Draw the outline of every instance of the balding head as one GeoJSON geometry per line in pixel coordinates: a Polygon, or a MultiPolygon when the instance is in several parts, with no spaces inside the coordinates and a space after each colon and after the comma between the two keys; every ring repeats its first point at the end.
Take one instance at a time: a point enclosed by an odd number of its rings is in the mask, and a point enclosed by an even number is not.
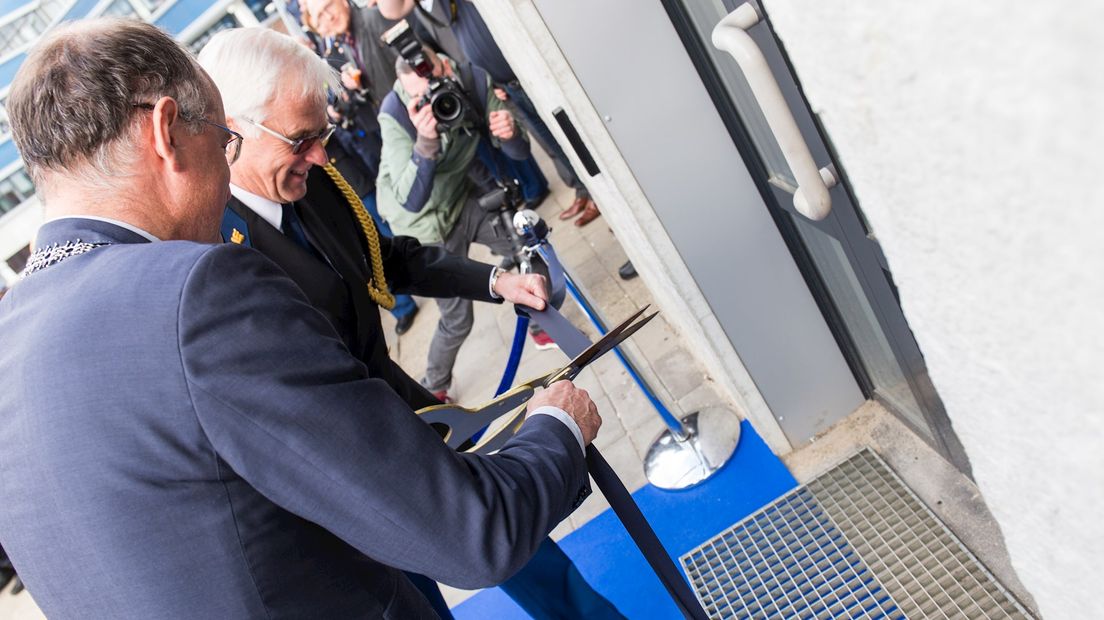
{"type": "MultiPolygon", "coordinates": [[[[64,24],[45,37],[30,53],[14,79],[6,105],[11,121],[13,139],[37,184],[48,184],[52,174],[81,179],[101,185],[113,177],[125,176],[136,156],[133,143],[142,111],[136,104],[151,104],[162,97],[171,97],[177,102],[182,118],[205,119],[215,102],[212,86],[191,56],[163,31],[137,20],[99,19],[64,24]]],[[[203,130],[202,124],[194,123],[190,127],[196,134],[203,130]]]]}

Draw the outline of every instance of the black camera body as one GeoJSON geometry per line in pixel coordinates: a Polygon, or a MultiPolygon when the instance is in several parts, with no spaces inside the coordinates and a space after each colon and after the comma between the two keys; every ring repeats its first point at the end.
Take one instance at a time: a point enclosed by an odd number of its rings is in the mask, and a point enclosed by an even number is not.
{"type": "Polygon", "coordinates": [[[340,88],[331,98],[331,103],[337,116],[331,119],[344,130],[351,130],[357,127],[357,118],[365,110],[370,112],[372,108],[368,97],[357,91],[351,91],[345,88],[340,88]]]}
{"type": "Polygon", "coordinates": [[[471,107],[461,86],[455,79],[445,77],[437,78],[429,78],[428,89],[416,105],[417,110],[429,104],[436,120],[439,131],[444,131],[463,122],[470,112],[471,107]]]}
{"type": "Polygon", "coordinates": [[[444,132],[470,118],[474,120],[473,109],[461,84],[453,78],[432,76],[433,64],[427,56],[421,44],[404,19],[383,34],[382,40],[396,51],[418,76],[428,79],[428,88],[416,105],[417,110],[429,105],[437,122],[438,130],[444,132]]]}
{"type": "Polygon", "coordinates": [[[496,187],[478,198],[477,202],[484,211],[497,211],[502,210],[515,211],[525,203],[523,198],[519,181],[515,179],[510,179],[503,181],[495,181],[496,187]]]}

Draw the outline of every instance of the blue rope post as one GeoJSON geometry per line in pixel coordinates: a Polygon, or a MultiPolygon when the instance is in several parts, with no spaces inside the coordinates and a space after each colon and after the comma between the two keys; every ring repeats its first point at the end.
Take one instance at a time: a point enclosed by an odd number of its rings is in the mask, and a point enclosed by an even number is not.
{"type": "Polygon", "coordinates": [[[518,314],[517,318],[514,336],[512,346],[504,373],[495,393],[496,397],[510,389],[516,376],[524,346],[526,333],[528,329],[529,317],[522,314],[518,314]]]}
{"type": "MultiPolygon", "coordinates": [[[[622,353],[620,345],[612,350],[631,377],[674,435],[678,437],[685,438],[687,434],[683,425],[665,406],[658,398],[652,390],[643,380],[633,363],[622,353]]],[[[568,290],[601,335],[605,335],[608,330],[584,297],[580,293],[570,275],[565,273],[568,290]]]]}
{"type": "MultiPolygon", "coordinates": [[[[613,351],[633,380],[663,420],[677,440],[685,440],[688,436],[687,431],[681,421],[672,414],[643,380],[639,372],[618,346],[613,351]]],[[[597,330],[603,337],[609,330],[586,298],[582,295],[570,274],[560,265],[559,261],[549,256],[545,248],[546,241],[537,249],[540,254],[549,265],[556,264],[562,273],[567,289],[577,303],[597,330]]]]}

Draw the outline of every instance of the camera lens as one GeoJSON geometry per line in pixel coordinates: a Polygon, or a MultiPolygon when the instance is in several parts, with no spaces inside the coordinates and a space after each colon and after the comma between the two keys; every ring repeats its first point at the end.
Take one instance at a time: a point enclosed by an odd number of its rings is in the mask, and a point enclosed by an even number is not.
{"type": "Polygon", "coordinates": [[[439,122],[451,122],[457,120],[461,114],[462,110],[462,102],[454,93],[444,92],[433,98],[432,105],[433,114],[439,122]]]}

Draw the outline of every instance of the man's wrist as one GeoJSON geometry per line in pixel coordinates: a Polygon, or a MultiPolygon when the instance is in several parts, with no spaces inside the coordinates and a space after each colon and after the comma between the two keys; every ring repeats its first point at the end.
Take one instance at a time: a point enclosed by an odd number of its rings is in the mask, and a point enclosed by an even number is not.
{"type": "Polygon", "coordinates": [[[530,416],[537,415],[548,415],[555,418],[563,423],[570,431],[577,441],[580,449],[585,455],[585,447],[581,431],[578,425],[572,417],[565,411],[557,407],[550,405],[544,405],[537,408],[529,414],[530,416]]]}
{"type": "Polygon", "coordinates": [[[497,266],[492,268],[488,282],[489,292],[492,299],[501,299],[504,297],[495,291],[495,287],[500,276],[507,272],[503,269],[497,266]]]}
{"type": "Polygon", "coordinates": [[[413,151],[422,157],[431,160],[436,159],[440,151],[440,140],[439,136],[435,138],[430,138],[418,133],[416,138],[413,151]]]}

